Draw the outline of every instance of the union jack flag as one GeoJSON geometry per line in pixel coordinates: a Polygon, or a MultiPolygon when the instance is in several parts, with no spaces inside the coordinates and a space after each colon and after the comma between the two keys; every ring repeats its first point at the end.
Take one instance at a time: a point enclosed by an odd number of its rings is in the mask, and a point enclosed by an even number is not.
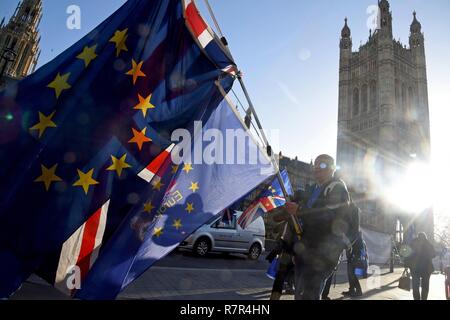
{"type": "MultiPolygon", "coordinates": [[[[253,221],[276,208],[283,206],[287,202],[283,194],[279,181],[276,176],[272,181],[268,188],[263,189],[258,197],[246,208],[237,221],[240,226],[244,229],[250,225],[253,221]]],[[[285,169],[281,174],[284,183],[287,190],[290,195],[292,195],[292,188],[289,179],[288,174],[285,169]]]]}

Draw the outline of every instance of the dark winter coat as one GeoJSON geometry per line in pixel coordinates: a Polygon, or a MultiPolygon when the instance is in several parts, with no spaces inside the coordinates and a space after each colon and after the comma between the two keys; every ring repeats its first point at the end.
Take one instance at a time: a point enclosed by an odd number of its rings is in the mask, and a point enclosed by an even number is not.
{"type": "Polygon", "coordinates": [[[412,252],[407,261],[408,267],[410,268],[412,273],[420,274],[425,275],[431,274],[434,270],[432,259],[437,256],[437,254],[432,244],[427,240],[421,240],[417,238],[411,243],[412,252]]]}

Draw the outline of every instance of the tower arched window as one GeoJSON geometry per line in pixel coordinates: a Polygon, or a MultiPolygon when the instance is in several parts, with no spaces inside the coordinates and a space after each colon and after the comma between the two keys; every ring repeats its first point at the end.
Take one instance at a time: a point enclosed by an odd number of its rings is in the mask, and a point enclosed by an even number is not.
{"type": "Polygon", "coordinates": [[[407,109],[408,101],[407,103],[407,98],[406,85],[404,84],[402,84],[402,89],[401,93],[402,101],[402,107],[403,111],[406,111],[407,109]]]}
{"type": "Polygon", "coordinates": [[[362,88],[362,94],[361,92],[362,98],[361,96],[362,104],[362,112],[365,113],[368,111],[368,88],[367,84],[364,84],[362,88]]]}
{"type": "Polygon", "coordinates": [[[355,116],[359,115],[360,103],[359,89],[357,88],[355,88],[353,92],[353,113],[352,111],[353,116],[355,116]]]}
{"type": "Polygon", "coordinates": [[[415,108],[415,103],[414,92],[412,88],[413,87],[409,87],[408,89],[409,105],[410,106],[408,106],[410,110],[414,110],[415,108]]]}
{"type": "Polygon", "coordinates": [[[22,21],[25,22],[29,19],[30,12],[30,8],[26,8],[25,13],[22,17],[22,21]]]}
{"type": "Polygon", "coordinates": [[[25,70],[25,66],[26,62],[30,55],[30,44],[27,44],[23,51],[20,61],[18,65],[17,71],[16,71],[18,75],[22,76],[26,76],[28,74],[28,70],[25,70]]]}
{"type": "Polygon", "coordinates": [[[398,79],[396,79],[395,82],[395,94],[396,102],[396,106],[399,107],[401,106],[401,102],[400,87],[400,83],[398,79]]]}
{"type": "Polygon", "coordinates": [[[377,90],[376,83],[373,79],[370,84],[370,110],[375,110],[377,107],[377,90]]]}
{"type": "Polygon", "coordinates": [[[12,41],[9,46],[9,48],[14,50],[16,46],[18,39],[14,37],[12,41]]]}
{"type": "Polygon", "coordinates": [[[9,45],[11,40],[11,36],[9,34],[6,38],[5,43],[5,47],[8,48],[9,48],[9,45]]]}

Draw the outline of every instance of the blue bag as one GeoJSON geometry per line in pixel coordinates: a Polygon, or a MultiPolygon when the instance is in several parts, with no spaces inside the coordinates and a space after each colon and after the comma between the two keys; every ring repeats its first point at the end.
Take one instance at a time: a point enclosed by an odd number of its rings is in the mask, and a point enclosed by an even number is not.
{"type": "Polygon", "coordinates": [[[355,275],[359,277],[363,277],[365,274],[365,270],[362,268],[355,268],[355,275]]]}
{"type": "Polygon", "coordinates": [[[266,273],[266,274],[270,279],[274,280],[278,272],[279,268],[279,259],[277,256],[271,263],[266,273]]]}

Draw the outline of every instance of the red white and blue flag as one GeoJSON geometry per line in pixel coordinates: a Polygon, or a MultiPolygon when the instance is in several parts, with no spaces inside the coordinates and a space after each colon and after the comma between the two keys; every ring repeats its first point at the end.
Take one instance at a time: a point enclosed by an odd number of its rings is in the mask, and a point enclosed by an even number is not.
{"type": "MultiPolygon", "coordinates": [[[[240,226],[244,229],[250,225],[253,221],[276,208],[283,206],[286,202],[281,186],[277,177],[275,177],[271,182],[269,186],[262,190],[255,200],[246,208],[237,221],[240,226]]],[[[285,169],[281,174],[284,184],[289,195],[293,194],[287,171],[285,169]]]]}
{"type": "MultiPolygon", "coordinates": [[[[181,128],[192,131],[194,120],[206,123],[215,112],[232,86],[236,67],[230,54],[201,17],[192,0],[127,0],[123,6],[82,39],[33,74],[0,93],[0,219],[0,298],[8,297],[34,272],[55,286],[65,286],[64,292],[75,290],[66,284],[73,270],[79,270],[83,288],[76,293],[82,299],[114,298],[130,282],[149,266],[148,262],[139,265],[139,272],[131,273],[131,264],[137,262],[130,257],[128,269],[119,263],[113,268],[106,256],[113,257],[116,247],[109,241],[118,237],[119,228],[130,215],[146,217],[131,224],[137,228],[150,224],[162,202],[186,201],[187,190],[195,190],[193,198],[197,200],[197,193],[210,191],[209,180],[173,188],[185,192],[181,201],[181,191],[169,199],[164,195],[175,185],[169,176],[158,172],[180,172],[170,166],[171,134],[181,128]],[[108,280],[96,278],[108,272],[108,280]]],[[[154,234],[160,240],[170,235],[174,244],[203,223],[204,215],[195,220],[190,217],[199,212],[200,204],[190,199],[188,204],[180,204],[185,215],[154,234]],[[192,224],[183,220],[189,218],[192,224]]],[[[225,197],[214,195],[217,201],[208,200],[209,214],[216,214],[267,178],[253,174],[236,190],[221,190],[225,197]]],[[[243,168],[223,175],[242,177],[243,168]]],[[[233,114],[227,114],[231,120],[222,126],[233,124],[238,127],[233,114]]],[[[198,179],[202,178],[205,170],[198,169],[198,179]]],[[[186,167],[184,173],[193,175],[191,168],[186,167]]],[[[140,234],[151,238],[152,234],[140,234]]]]}
{"type": "Polygon", "coordinates": [[[237,69],[235,65],[229,63],[231,58],[228,50],[208,25],[200,14],[193,0],[183,0],[184,4],[186,23],[188,27],[197,40],[199,45],[208,55],[213,57],[220,67],[222,71],[235,76],[237,73],[237,69]]]}

